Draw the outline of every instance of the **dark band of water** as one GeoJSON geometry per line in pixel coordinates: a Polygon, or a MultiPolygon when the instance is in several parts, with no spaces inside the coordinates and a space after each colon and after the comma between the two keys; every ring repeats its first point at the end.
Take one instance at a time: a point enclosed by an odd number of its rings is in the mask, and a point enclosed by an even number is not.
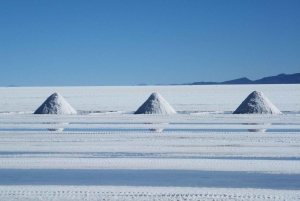
{"type": "Polygon", "coordinates": [[[300,174],[295,174],[291,175],[285,174],[266,174],[258,173],[236,172],[208,171],[167,170],[74,170],[30,169],[0,169],[0,185],[102,185],[125,186],[163,186],[186,187],[204,187],[227,188],[256,188],[271,189],[294,190],[300,190],[300,174]]]}

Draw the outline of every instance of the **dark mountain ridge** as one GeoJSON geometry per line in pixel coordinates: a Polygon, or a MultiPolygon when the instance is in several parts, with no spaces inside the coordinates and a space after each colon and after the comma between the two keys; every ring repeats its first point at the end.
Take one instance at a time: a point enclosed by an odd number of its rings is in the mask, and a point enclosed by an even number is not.
{"type": "Polygon", "coordinates": [[[280,74],[276,76],[271,76],[256,80],[253,81],[245,77],[237,79],[221,82],[195,82],[188,84],[184,84],[187,85],[213,85],[232,84],[300,84],[300,73],[296,73],[294,74],[280,74]]]}

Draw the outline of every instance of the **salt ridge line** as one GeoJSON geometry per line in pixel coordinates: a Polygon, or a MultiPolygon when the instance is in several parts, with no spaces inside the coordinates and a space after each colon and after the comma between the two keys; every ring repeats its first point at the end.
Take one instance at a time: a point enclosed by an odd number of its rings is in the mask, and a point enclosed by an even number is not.
{"type": "MultiPolygon", "coordinates": [[[[228,147],[233,146],[247,147],[259,146],[263,146],[263,143],[270,143],[269,146],[287,147],[292,146],[297,146],[300,141],[299,139],[291,138],[286,138],[282,139],[278,138],[261,138],[263,139],[255,138],[248,138],[248,142],[241,137],[237,139],[227,138],[223,139],[219,138],[214,138],[208,139],[206,136],[205,140],[209,141],[204,143],[204,139],[196,138],[198,139],[191,139],[193,138],[178,140],[170,140],[161,138],[153,139],[156,143],[165,143],[166,146],[187,146],[187,142],[194,141],[189,146],[196,146],[200,147],[207,146],[205,147],[213,146],[217,147],[228,146],[228,147]]],[[[109,139],[97,138],[87,139],[83,137],[79,138],[69,138],[60,138],[42,139],[44,138],[30,139],[25,138],[17,139],[12,139],[0,140],[4,143],[9,143],[16,142],[14,143],[23,142],[21,143],[29,142],[31,143],[36,142],[40,142],[44,143],[47,142],[51,143],[58,142],[74,142],[72,143],[79,142],[89,142],[93,143],[98,142],[100,143],[105,142],[115,143],[117,141],[121,141],[126,142],[124,138],[118,139],[109,139]]],[[[146,145],[151,140],[147,139],[131,139],[146,145]]]]}
{"type": "Polygon", "coordinates": [[[254,115],[256,114],[250,115],[61,115],[57,116],[49,115],[6,115],[0,114],[0,122],[4,123],[15,122],[61,122],[92,122],[90,123],[99,122],[135,122],[168,123],[199,123],[203,122],[230,123],[283,123],[281,122],[300,123],[300,115],[293,114],[281,115],[254,115]]]}
{"type": "MultiPolygon", "coordinates": [[[[293,157],[300,158],[299,148],[295,147],[291,148],[285,146],[282,152],[278,151],[278,147],[252,147],[250,150],[249,147],[244,147],[240,148],[234,147],[210,147],[190,148],[186,147],[169,149],[171,148],[155,147],[147,148],[140,146],[135,147],[137,148],[125,147],[121,147],[113,151],[115,152],[144,153],[155,153],[153,152],[162,153],[166,152],[170,153],[173,149],[176,154],[180,153],[181,154],[197,153],[201,152],[198,156],[208,156],[206,157],[215,156],[220,156],[255,157],[293,157]],[[143,150],[139,152],[142,148],[143,150]]],[[[81,152],[107,152],[107,149],[112,147],[105,147],[105,149],[99,149],[96,145],[84,144],[81,146],[90,146],[90,149],[83,148],[79,146],[68,147],[59,147],[55,150],[53,150],[53,146],[50,147],[46,145],[44,149],[40,148],[16,148],[11,152],[11,146],[6,146],[1,148],[0,150],[7,153],[14,152],[35,152],[39,153],[44,152],[64,152],[68,153],[81,152]]]]}
{"type": "Polygon", "coordinates": [[[91,138],[116,139],[157,139],[176,140],[201,139],[207,139],[205,138],[214,139],[238,139],[242,138],[246,141],[252,139],[273,139],[282,140],[287,139],[300,140],[300,132],[281,132],[259,133],[237,132],[204,132],[172,131],[168,131],[160,133],[146,132],[134,132],[130,131],[124,132],[113,131],[109,132],[64,132],[30,131],[0,131],[0,141],[7,139],[11,139],[22,140],[22,138],[30,139],[29,137],[36,139],[40,138],[44,139],[51,138],[66,138],[70,139],[75,138],[91,138]]]}
{"type": "Polygon", "coordinates": [[[5,158],[5,154],[20,153],[42,153],[70,153],[73,158],[72,153],[99,153],[103,152],[105,153],[109,152],[116,153],[135,153],[139,154],[158,153],[167,153],[171,156],[186,155],[191,155],[210,157],[279,157],[289,157],[300,158],[300,151],[298,146],[294,146],[292,145],[284,147],[279,148],[278,146],[272,147],[268,146],[268,143],[264,143],[264,146],[248,146],[244,147],[236,146],[188,146],[189,145],[184,146],[180,145],[176,146],[165,146],[164,144],[147,146],[141,146],[139,142],[139,144],[130,144],[122,147],[122,143],[112,144],[112,146],[106,146],[107,142],[103,143],[101,147],[98,142],[94,143],[89,143],[81,142],[80,144],[75,142],[70,144],[71,143],[59,143],[59,146],[53,146],[58,144],[56,141],[55,144],[43,143],[33,144],[29,147],[20,147],[25,143],[14,143],[6,145],[0,147],[0,150],[5,158]]]}
{"type": "MultiPolygon", "coordinates": [[[[209,145],[212,143],[219,143],[213,146],[226,146],[222,143],[227,143],[227,146],[233,146],[235,142],[240,142],[236,146],[248,145],[257,146],[267,142],[273,144],[266,144],[266,146],[285,145],[291,146],[298,143],[300,139],[299,132],[284,133],[286,132],[278,133],[262,133],[232,132],[164,132],[166,133],[133,132],[121,133],[123,132],[109,133],[93,133],[91,134],[87,132],[79,133],[62,133],[33,132],[16,132],[13,131],[9,132],[0,132],[0,142],[5,143],[1,146],[6,146],[8,142],[50,142],[60,141],[62,142],[66,141],[83,142],[115,142],[121,144],[125,142],[130,145],[136,142],[140,143],[144,142],[150,145],[159,145],[163,143],[169,144],[174,143],[181,145],[189,144],[193,145],[196,143],[202,146],[206,144],[209,145]]],[[[121,145],[125,146],[126,144],[121,145]]]]}
{"type": "Polygon", "coordinates": [[[43,136],[50,135],[48,136],[71,135],[81,135],[86,136],[90,135],[94,136],[96,135],[105,137],[106,136],[111,137],[115,136],[128,137],[132,136],[136,137],[138,133],[139,134],[138,138],[143,137],[149,137],[154,138],[152,137],[170,136],[168,135],[175,136],[179,136],[189,134],[182,137],[196,136],[200,136],[205,135],[214,136],[212,135],[220,136],[224,135],[225,136],[232,135],[237,136],[241,135],[248,136],[259,136],[263,138],[267,138],[272,136],[277,137],[285,137],[290,135],[294,135],[296,137],[300,136],[300,132],[271,132],[267,134],[263,132],[252,133],[246,132],[228,132],[224,131],[220,132],[208,131],[203,132],[191,131],[168,131],[155,133],[151,131],[85,131],[81,132],[73,131],[55,132],[46,130],[44,131],[0,131],[0,135],[11,135],[15,136],[20,135],[22,136],[31,135],[41,136],[41,133],[43,136]]]}
{"type": "MultiPolygon", "coordinates": [[[[171,137],[169,139],[164,137],[150,138],[132,138],[126,137],[114,138],[110,138],[94,137],[90,139],[85,138],[89,136],[83,137],[84,136],[76,137],[69,136],[63,137],[54,137],[48,138],[40,136],[35,136],[34,138],[30,138],[27,136],[18,136],[18,139],[9,137],[2,140],[0,142],[6,143],[3,147],[10,145],[7,143],[14,143],[34,142],[41,143],[70,142],[97,143],[95,142],[103,143],[107,142],[115,144],[119,144],[123,147],[134,145],[140,146],[145,144],[146,145],[148,144],[154,146],[163,145],[163,144],[177,148],[174,146],[183,146],[206,147],[246,147],[276,147],[274,146],[284,147],[282,146],[288,147],[297,146],[300,140],[296,137],[276,138],[277,137],[261,138],[247,137],[243,138],[244,136],[231,137],[221,136],[218,137],[200,136],[192,138],[193,137],[181,137],[181,139],[175,139],[171,137]],[[128,143],[128,145],[121,145],[121,142],[128,143]],[[268,144],[264,146],[263,142],[268,144]]],[[[108,146],[103,144],[102,146],[108,146]]]]}
{"type": "Polygon", "coordinates": [[[213,142],[224,143],[228,143],[228,146],[237,143],[244,143],[239,145],[239,146],[257,143],[273,143],[272,146],[277,145],[288,145],[300,143],[300,133],[267,133],[269,134],[261,133],[249,134],[245,132],[243,133],[239,132],[235,133],[234,132],[222,133],[205,132],[201,133],[185,132],[174,132],[159,134],[161,133],[144,133],[140,132],[134,133],[135,132],[121,133],[96,133],[92,134],[88,133],[46,133],[38,132],[34,133],[6,132],[4,133],[0,132],[0,142],[6,143],[11,142],[108,142],[121,141],[125,142],[130,140],[134,140],[140,142],[149,142],[149,144],[154,141],[157,143],[167,141],[168,143],[175,142],[184,144],[191,141],[194,145],[196,141],[199,146],[203,144],[209,145],[213,142]]]}
{"type": "Polygon", "coordinates": [[[33,201],[42,199],[46,200],[69,201],[78,200],[92,200],[90,201],[98,200],[138,200],[148,201],[158,200],[178,200],[182,199],[187,200],[232,200],[253,200],[257,201],[272,200],[282,201],[287,200],[300,200],[300,192],[296,190],[280,190],[264,189],[242,188],[204,188],[182,187],[172,187],[132,186],[55,186],[25,186],[20,185],[16,186],[0,186],[0,197],[3,200],[25,200],[27,199],[33,201]]]}
{"type": "Polygon", "coordinates": [[[102,139],[111,140],[134,140],[132,139],[141,140],[178,140],[184,142],[187,140],[196,140],[198,139],[203,141],[208,140],[216,139],[225,140],[227,139],[232,140],[237,139],[235,140],[243,139],[244,141],[251,142],[250,140],[255,139],[268,140],[275,139],[279,142],[283,142],[285,140],[292,140],[298,141],[300,138],[300,132],[282,132],[258,133],[236,132],[172,132],[155,133],[147,132],[97,132],[93,133],[89,132],[73,132],[67,133],[61,132],[55,133],[39,131],[33,132],[32,131],[28,132],[13,131],[5,132],[1,131],[0,136],[1,136],[0,141],[8,140],[13,139],[21,141],[24,139],[45,139],[49,138],[51,139],[58,138],[56,139],[63,138],[73,139],[80,138],[102,139]]]}
{"type": "Polygon", "coordinates": [[[23,123],[17,124],[7,123],[5,124],[0,124],[0,128],[5,129],[57,129],[61,128],[86,129],[151,129],[191,129],[275,129],[292,130],[296,130],[300,129],[300,124],[296,124],[286,125],[285,124],[279,125],[266,125],[262,124],[252,125],[243,125],[221,124],[158,124],[160,123],[154,124],[98,124],[69,124],[58,123],[34,124],[21,124],[23,123]]]}
{"type": "Polygon", "coordinates": [[[0,113],[0,119],[2,118],[4,119],[8,117],[21,118],[37,118],[35,119],[43,118],[47,119],[48,118],[55,118],[59,117],[63,118],[78,119],[84,118],[91,119],[104,118],[102,119],[109,118],[134,119],[145,118],[145,119],[150,118],[152,118],[175,119],[173,120],[185,118],[193,120],[193,119],[218,118],[225,120],[229,117],[233,118],[250,118],[248,119],[255,118],[269,118],[274,119],[283,117],[295,117],[300,116],[300,114],[294,113],[296,114],[289,114],[291,113],[274,115],[272,114],[250,114],[246,115],[242,114],[230,114],[232,113],[220,114],[215,113],[211,114],[192,113],[180,114],[169,114],[171,115],[163,114],[146,114],[136,115],[128,113],[114,114],[116,113],[100,114],[87,114],[69,115],[65,115],[63,114],[54,116],[50,114],[8,114],[0,113]]]}
{"type": "Polygon", "coordinates": [[[233,159],[235,160],[225,159],[227,160],[219,159],[171,159],[163,158],[165,159],[133,158],[100,158],[102,159],[94,158],[90,159],[82,158],[37,158],[39,159],[31,158],[0,158],[0,169],[85,169],[110,169],[121,170],[125,169],[130,170],[188,170],[215,171],[236,171],[272,173],[281,174],[300,174],[300,161],[294,161],[282,160],[278,161],[272,160],[241,160],[233,159]]]}
{"type": "Polygon", "coordinates": [[[166,158],[171,159],[214,159],[218,159],[229,160],[263,160],[274,161],[272,160],[281,161],[300,161],[300,157],[283,157],[275,156],[271,157],[259,156],[259,157],[243,155],[201,155],[201,153],[173,153],[163,152],[153,153],[123,152],[65,152],[11,152],[4,154],[0,154],[0,158],[33,158],[37,159],[42,158],[42,159],[51,158],[99,158],[97,159],[106,158],[145,158],[162,159],[166,158]]]}
{"type": "Polygon", "coordinates": [[[216,160],[222,157],[225,160],[257,160],[261,161],[262,160],[267,160],[274,161],[272,160],[283,161],[299,161],[300,157],[292,156],[267,155],[266,156],[262,155],[244,155],[238,154],[234,155],[234,153],[230,154],[206,154],[188,153],[190,152],[182,153],[169,153],[161,152],[156,153],[150,152],[152,153],[144,152],[146,153],[131,152],[133,153],[125,152],[66,152],[31,152],[32,154],[21,152],[11,152],[10,154],[0,155],[0,158],[7,158],[11,157],[16,158],[45,158],[43,159],[50,158],[99,158],[97,159],[104,158],[142,158],[146,159],[150,158],[157,159],[166,159],[164,158],[173,159],[216,159],[216,160]]]}

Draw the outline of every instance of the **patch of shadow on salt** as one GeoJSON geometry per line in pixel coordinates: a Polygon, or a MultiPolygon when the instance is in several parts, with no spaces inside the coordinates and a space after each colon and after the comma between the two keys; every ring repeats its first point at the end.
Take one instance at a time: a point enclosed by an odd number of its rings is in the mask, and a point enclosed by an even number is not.
{"type": "MultiPolygon", "coordinates": [[[[148,129],[79,129],[67,128],[63,130],[66,132],[149,132],[150,128],[148,129]]],[[[244,129],[162,129],[164,130],[160,130],[160,132],[249,132],[248,130],[244,129]]],[[[153,134],[155,132],[154,130],[153,134]]],[[[288,129],[287,131],[289,131],[288,129]]]]}
{"type": "Polygon", "coordinates": [[[282,129],[269,129],[265,132],[269,133],[270,131],[270,133],[273,132],[286,132],[284,133],[289,132],[300,132],[300,129],[286,129],[288,130],[282,129]]]}
{"type": "MultiPolygon", "coordinates": [[[[64,129],[64,132],[138,132],[149,132],[150,128],[148,129],[131,129],[133,128],[127,129],[81,129],[71,128],[68,128],[64,129]]],[[[159,132],[248,132],[248,130],[244,129],[164,129],[159,132]]],[[[152,132],[155,133],[155,132],[156,131],[152,132]]]]}
{"type": "Polygon", "coordinates": [[[0,129],[0,131],[4,131],[2,132],[9,131],[16,131],[14,132],[19,131],[17,132],[24,131],[29,132],[30,131],[34,131],[34,132],[38,131],[45,132],[43,131],[48,132],[50,131],[47,129],[37,129],[27,128],[13,129],[7,129],[3,128],[5,129],[0,129]]]}
{"type": "Polygon", "coordinates": [[[149,130],[147,129],[81,129],[71,128],[68,128],[64,129],[64,132],[149,132],[149,130]]]}
{"type": "Polygon", "coordinates": [[[204,187],[227,188],[252,188],[290,190],[300,190],[300,175],[296,174],[272,174],[254,173],[240,172],[206,171],[174,170],[86,170],[40,169],[0,169],[0,185],[74,185],[72,186],[81,185],[100,185],[127,186],[163,186],[186,187],[204,187]]]}
{"type": "Polygon", "coordinates": [[[248,130],[244,129],[164,129],[165,132],[248,132],[248,130]]]}
{"type": "Polygon", "coordinates": [[[32,155],[29,157],[36,157],[34,158],[45,157],[55,157],[58,155],[62,156],[66,158],[154,158],[181,159],[212,159],[233,160],[261,160],[284,161],[300,161],[300,157],[259,157],[237,156],[193,156],[185,155],[181,153],[170,153],[166,152],[162,153],[147,153],[125,152],[31,152],[29,151],[23,152],[1,151],[0,156],[8,156],[16,158],[17,157],[25,157],[22,155],[32,155]]]}

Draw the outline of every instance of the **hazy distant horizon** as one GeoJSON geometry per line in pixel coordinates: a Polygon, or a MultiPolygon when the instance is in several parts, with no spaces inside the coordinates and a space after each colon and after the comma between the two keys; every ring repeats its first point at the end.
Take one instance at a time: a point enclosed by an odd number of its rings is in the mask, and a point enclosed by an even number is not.
{"type": "MultiPolygon", "coordinates": [[[[20,86],[16,85],[0,86],[1,87],[66,87],[71,86],[69,87],[75,86],[73,87],[88,86],[94,87],[92,86],[171,86],[176,85],[174,86],[181,85],[191,85],[195,82],[193,81],[189,81],[191,82],[182,83],[178,83],[160,84],[154,84],[140,83],[133,85],[55,85],[33,86],[20,86]]],[[[300,84],[298,83],[272,83],[275,84],[300,84]]],[[[224,82],[239,79],[241,78],[233,78],[235,79],[221,81],[224,82]]],[[[273,77],[278,75],[269,75],[271,76],[266,76],[269,77],[273,77]]],[[[218,83],[222,84],[219,82],[215,82],[216,86],[218,83]]],[[[255,84],[263,84],[261,83],[252,83],[255,84]]],[[[284,74],[287,75],[293,75],[291,74],[284,74]]],[[[197,82],[203,82],[201,81],[194,81],[197,82]]],[[[295,74],[300,74],[298,73],[292,73],[295,74]]],[[[268,84],[270,83],[266,83],[264,84],[268,84]]],[[[251,81],[256,81],[254,80],[253,80],[251,81]]],[[[260,79],[262,79],[261,77],[260,79]]],[[[214,85],[213,83],[212,85],[214,85]]]]}

